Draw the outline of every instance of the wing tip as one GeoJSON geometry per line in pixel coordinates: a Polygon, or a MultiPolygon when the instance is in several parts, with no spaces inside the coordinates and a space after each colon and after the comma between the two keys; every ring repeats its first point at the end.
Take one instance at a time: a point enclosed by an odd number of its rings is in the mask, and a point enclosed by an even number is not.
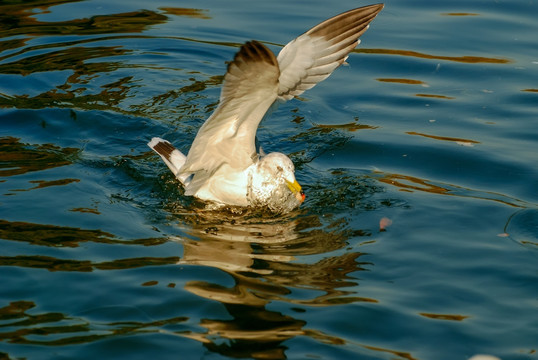
{"type": "Polygon", "coordinates": [[[234,61],[241,60],[248,62],[252,61],[255,62],[265,62],[269,64],[274,66],[278,64],[275,56],[272,51],[267,48],[264,44],[260,42],[255,40],[251,40],[242,45],[239,51],[235,56],[234,61]]]}
{"type": "Polygon", "coordinates": [[[384,3],[380,3],[376,4],[370,5],[376,7],[378,10],[378,12],[381,11],[384,7],[385,6],[384,3]]]}
{"type": "Polygon", "coordinates": [[[351,10],[350,11],[360,10],[361,9],[364,11],[368,11],[375,15],[376,15],[384,8],[385,4],[383,3],[376,3],[378,4],[373,4],[361,7],[351,10]]]}
{"type": "Polygon", "coordinates": [[[369,25],[384,7],[384,3],[379,3],[377,4],[369,5],[349,10],[334,16],[326,20],[312,28],[306,33],[310,35],[321,36],[330,39],[338,36],[346,32],[350,32],[349,36],[359,38],[369,25]]]}

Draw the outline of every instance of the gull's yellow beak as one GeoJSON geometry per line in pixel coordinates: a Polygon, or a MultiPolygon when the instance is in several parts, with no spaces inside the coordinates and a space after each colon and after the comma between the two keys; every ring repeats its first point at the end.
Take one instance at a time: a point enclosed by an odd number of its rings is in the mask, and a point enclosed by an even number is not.
{"type": "Polygon", "coordinates": [[[294,194],[298,201],[302,203],[305,199],[305,195],[299,183],[298,183],[295,179],[293,183],[289,181],[286,180],[287,185],[291,192],[294,194]]]}

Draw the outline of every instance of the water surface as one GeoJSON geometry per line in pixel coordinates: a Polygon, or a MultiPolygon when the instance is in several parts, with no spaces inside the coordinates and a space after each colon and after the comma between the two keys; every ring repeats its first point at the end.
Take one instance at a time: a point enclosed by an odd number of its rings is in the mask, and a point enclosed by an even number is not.
{"type": "Polygon", "coordinates": [[[464,359],[481,352],[507,359],[537,359],[538,346],[538,125],[538,59],[536,1],[389,1],[362,38],[362,44],[328,80],[273,112],[262,124],[257,135],[265,151],[282,151],[291,157],[308,198],[301,208],[285,217],[254,211],[204,211],[204,204],[185,196],[163,162],[144,145],[153,136],[165,137],[186,152],[198,129],[216,106],[226,65],[243,42],[257,38],[276,52],[290,40],[331,15],[366,4],[345,0],[331,5],[321,1],[142,2],[63,1],[0,3],[0,276],[0,359],[179,359],[464,359]]]}

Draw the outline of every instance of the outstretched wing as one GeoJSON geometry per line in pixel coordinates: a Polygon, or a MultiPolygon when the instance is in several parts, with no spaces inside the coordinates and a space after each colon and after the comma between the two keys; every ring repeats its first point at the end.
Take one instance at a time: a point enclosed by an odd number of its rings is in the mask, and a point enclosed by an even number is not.
{"type": "Polygon", "coordinates": [[[256,156],[255,139],[257,127],[270,106],[277,98],[279,71],[278,65],[275,55],[264,45],[256,41],[251,41],[243,45],[229,66],[225,76],[219,105],[212,115],[208,118],[199,131],[190,149],[185,164],[180,170],[181,175],[195,174],[186,191],[187,195],[194,194],[217,169],[225,164],[238,171],[244,170],[253,163],[256,156]]]}
{"type": "Polygon", "coordinates": [[[273,102],[277,99],[288,100],[311,88],[326,78],[340,65],[345,62],[348,55],[359,42],[358,38],[368,29],[368,25],[383,8],[381,3],[351,10],[336,16],[321,23],[289,43],[282,49],[277,59],[267,47],[256,41],[249,42],[242,46],[229,66],[225,77],[219,105],[215,111],[200,129],[191,147],[184,165],[176,176],[194,176],[186,189],[185,195],[194,195],[218,169],[225,164],[237,171],[242,171],[252,164],[256,158],[255,137],[258,125],[273,102]]]}
{"type": "Polygon", "coordinates": [[[325,79],[339,66],[347,59],[348,55],[359,43],[358,39],[368,28],[369,24],[383,8],[384,4],[377,4],[351,10],[324,21],[290,42],[281,50],[277,58],[280,70],[278,98],[282,100],[288,100],[303,93],[325,79]]]}

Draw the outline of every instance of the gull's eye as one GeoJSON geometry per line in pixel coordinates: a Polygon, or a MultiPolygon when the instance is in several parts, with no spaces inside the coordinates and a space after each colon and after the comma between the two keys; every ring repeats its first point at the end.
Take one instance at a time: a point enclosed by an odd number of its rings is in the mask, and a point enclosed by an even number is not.
{"type": "Polygon", "coordinates": [[[284,169],[280,166],[277,166],[277,171],[282,172],[283,170],[284,169]]]}

